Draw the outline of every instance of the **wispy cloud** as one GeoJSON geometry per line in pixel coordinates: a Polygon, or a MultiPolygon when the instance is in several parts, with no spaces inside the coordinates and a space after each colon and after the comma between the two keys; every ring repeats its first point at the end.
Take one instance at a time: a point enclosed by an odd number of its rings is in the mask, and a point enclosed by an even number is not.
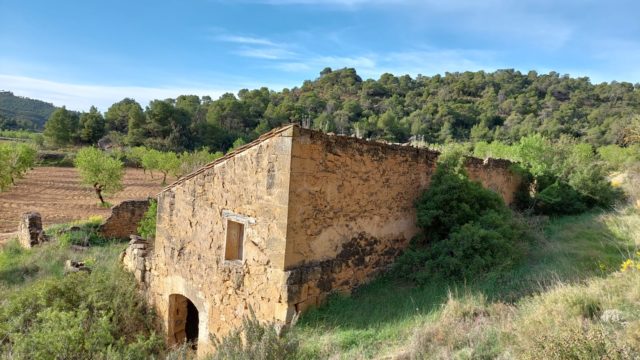
{"type": "Polygon", "coordinates": [[[234,51],[234,53],[241,56],[248,57],[263,59],[272,60],[277,60],[288,59],[296,56],[296,53],[280,48],[276,47],[260,48],[252,48],[246,47],[238,50],[234,51]]]}
{"type": "Polygon", "coordinates": [[[448,71],[485,70],[490,70],[499,68],[501,64],[496,61],[497,54],[489,51],[453,49],[433,49],[427,50],[420,49],[395,52],[369,53],[358,56],[332,56],[328,55],[303,57],[295,61],[284,61],[273,64],[274,68],[282,71],[296,73],[305,73],[311,71],[318,71],[325,67],[339,68],[346,67],[354,67],[362,76],[376,78],[387,71],[396,75],[408,74],[413,75],[421,74],[426,75],[441,74],[448,71]]]}
{"type": "Polygon", "coordinates": [[[112,86],[94,85],[67,83],[28,77],[0,74],[0,83],[4,89],[13,91],[17,95],[44,100],[58,106],[64,105],[73,110],[88,110],[90,106],[95,105],[102,111],[106,111],[112,104],[126,97],[132,97],[144,106],[150,101],[156,99],[174,98],[182,94],[207,95],[216,98],[231,89],[172,87],[112,86]]]}
{"type": "Polygon", "coordinates": [[[219,35],[214,38],[220,41],[241,44],[262,45],[269,46],[279,46],[270,40],[262,38],[254,37],[243,36],[233,35],[219,35]]]}
{"type": "Polygon", "coordinates": [[[291,45],[276,42],[266,38],[260,37],[232,34],[225,33],[212,37],[216,41],[230,43],[236,46],[232,50],[231,48],[230,53],[245,57],[269,60],[277,60],[290,59],[296,56],[296,53],[290,49],[291,45]]]}

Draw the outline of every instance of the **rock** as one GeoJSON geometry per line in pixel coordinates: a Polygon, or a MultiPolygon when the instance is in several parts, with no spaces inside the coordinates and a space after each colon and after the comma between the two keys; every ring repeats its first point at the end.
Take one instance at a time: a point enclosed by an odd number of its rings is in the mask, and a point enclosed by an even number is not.
{"type": "Polygon", "coordinates": [[[48,239],[43,230],[41,216],[38,212],[28,212],[23,214],[19,227],[18,234],[19,241],[22,246],[26,248],[29,248],[47,241],[48,239]]]}
{"type": "Polygon", "coordinates": [[[616,309],[606,309],[602,314],[600,318],[602,322],[617,323],[625,321],[625,317],[623,313],[620,311],[616,309]]]}
{"type": "Polygon", "coordinates": [[[69,247],[74,251],[78,252],[82,252],[88,250],[89,248],[88,246],[72,245],[69,247]]]}
{"type": "Polygon", "coordinates": [[[86,266],[84,262],[79,262],[72,260],[67,260],[65,263],[64,270],[65,274],[68,273],[83,271],[90,273],[91,269],[90,268],[86,266]]]}

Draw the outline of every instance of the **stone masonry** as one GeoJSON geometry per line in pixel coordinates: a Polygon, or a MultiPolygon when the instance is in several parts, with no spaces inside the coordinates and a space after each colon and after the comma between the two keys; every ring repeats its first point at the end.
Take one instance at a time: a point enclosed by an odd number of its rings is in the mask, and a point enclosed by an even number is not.
{"type": "MultiPolygon", "coordinates": [[[[251,307],[259,319],[285,324],[310,307],[319,305],[331,292],[349,293],[389,266],[417,232],[413,202],[428,186],[439,154],[430,150],[329,135],[291,125],[273,131],[177,181],[159,193],[156,238],[143,246],[132,241],[144,255],[127,261],[143,286],[146,297],[161,317],[168,343],[172,345],[187,340],[195,341],[200,355],[212,351],[208,334],[222,336],[239,324],[251,307]]],[[[507,203],[511,203],[522,179],[511,171],[509,162],[469,158],[466,165],[470,177],[500,194],[507,203]]]]}
{"type": "Polygon", "coordinates": [[[28,212],[23,214],[19,226],[18,235],[19,243],[26,248],[31,248],[31,247],[47,241],[47,237],[43,231],[41,215],[37,212],[28,212]]]}
{"type": "Polygon", "coordinates": [[[110,238],[128,239],[131,234],[137,234],[137,228],[146,211],[149,209],[149,200],[127,200],[111,208],[111,215],[103,221],[99,229],[100,233],[105,237],[110,238]]]}

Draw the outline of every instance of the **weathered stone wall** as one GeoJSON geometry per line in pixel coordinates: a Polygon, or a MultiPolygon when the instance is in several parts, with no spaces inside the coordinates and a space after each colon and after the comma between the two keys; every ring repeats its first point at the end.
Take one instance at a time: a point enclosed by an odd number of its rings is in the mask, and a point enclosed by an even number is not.
{"type": "MultiPolygon", "coordinates": [[[[290,199],[285,266],[287,273],[287,293],[292,312],[298,312],[318,304],[331,292],[348,292],[367,281],[393,262],[416,233],[414,201],[428,186],[436,166],[437,152],[405,146],[395,146],[343,137],[330,136],[296,127],[292,150],[290,199]]],[[[471,158],[465,164],[470,177],[497,192],[510,204],[521,179],[509,170],[509,162],[491,160],[487,161],[471,158]]]]}
{"type": "MultiPolygon", "coordinates": [[[[242,316],[247,315],[250,306],[259,318],[265,320],[285,320],[288,308],[285,295],[281,297],[287,225],[287,209],[289,201],[289,190],[292,128],[288,128],[236,152],[233,156],[222,158],[199,172],[197,176],[188,176],[177,185],[167,188],[158,197],[157,233],[147,260],[149,265],[147,294],[163,321],[165,330],[176,327],[169,324],[169,296],[175,294],[185,295],[196,306],[199,316],[198,352],[204,353],[210,350],[209,333],[220,336],[241,323],[242,316]],[[225,260],[226,226],[229,219],[244,224],[243,260],[225,260]]],[[[174,341],[169,335],[168,342],[174,341]]]]}
{"type": "Polygon", "coordinates": [[[515,196],[521,185],[523,180],[521,175],[516,172],[512,171],[512,163],[506,160],[496,159],[487,159],[483,160],[478,158],[468,157],[465,163],[465,168],[470,179],[480,182],[484,187],[492,190],[501,195],[507,205],[511,205],[515,201],[515,196]]]}
{"type": "Polygon", "coordinates": [[[31,247],[47,241],[47,237],[43,230],[41,215],[37,212],[28,212],[23,214],[19,225],[18,236],[19,243],[25,248],[31,248],[31,247]]]}
{"type": "Polygon", "coordinates": [[[406,146],[396,146],[344,137],[330,136],[317,132],[296,128],[292,149],[292,156],[287,251],[285,267],[288,272],[287,280],[289,300],[294,310],[301,311],[322,301],[327,294],[333,291],[349,292],[355,287],[367,281],[391,263],[416,233],[414,201],[429,184],[436,165],[437,152],[406,146]]]}
{"type": "MultiPolygon", "coordinates": [[[[170,300],[188,298],[197,308],[199,317],[198,350],[201,354],[211,350],[209,334],[221,336],[238,325],[251,307],[260,320],[291,321],[295,314],[320,303],[331,292],[348,292],[367,281],[391,264],[416,233],[414,200],[428,187],[436,166],[437,152],[405,146],[391,145],[325,134],[296,127],[288,127],[275,131],[180,180],[159,194],[156,240],[144,246],[133,243],[123,260],[143,284],[147,297],[161,316],[170,345],[179,337],[169,332],[184,328],[184,318],[172,319],[169,311],[180,312],[170,300]],[[228,220],[243,224],[243,230],[232,227],[234,234],[243,233],[242,260],[224,260],[230,253],[225,248],[228,220]]],[[[510,203],[520,178],[510,172],[507,162],[468,159],[467,166],[470,176],[499,193],[510,203]]]]}
{"type": "Polygon", "coordinates": [[[102,236],[109,238],[117,238],[124,239],[129,238],[130,235],[137,234],[137,228],[145,213],[149,207],[149,200],[128,200],[122,202],[119,204],[112,207],[110,216],[104,220],[99,229],[102,236]]]}

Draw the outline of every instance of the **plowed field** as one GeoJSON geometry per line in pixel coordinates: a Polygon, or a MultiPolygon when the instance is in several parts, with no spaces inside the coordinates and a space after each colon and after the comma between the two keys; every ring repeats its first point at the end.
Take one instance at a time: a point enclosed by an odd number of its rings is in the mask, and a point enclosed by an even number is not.
{"type": "MultiPolygon", "coordinates": [[[[110,209],[100,207],[99,202],[92,188],[88,188],[80,184],[79,176],[74,168],[48,167],[36,167],[23,178],[16,181],[16,185],[0,193],[0,243],[16,233],[21,214],[28,211],[38,211],[42,216],[45,226],[52,224],[60,223],[87,218],[94,215],[108,216],[110,209]]],[[[124,189],[116,194],[104,197],[106,201],[114,205],[128,199],[143,199],[156,194],[162,189],[160,176],[156,174],[153,180],[140,169],[126,169],[123,185],[124,189]]]]}

